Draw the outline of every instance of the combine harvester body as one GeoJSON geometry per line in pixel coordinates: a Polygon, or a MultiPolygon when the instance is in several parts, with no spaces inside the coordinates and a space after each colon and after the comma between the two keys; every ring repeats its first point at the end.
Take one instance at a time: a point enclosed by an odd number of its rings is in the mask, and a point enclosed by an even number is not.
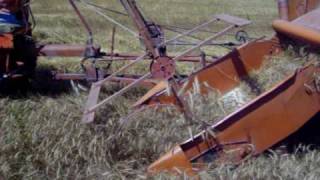
{"type": "MultiPolygon", "coordinates": [[[[205,163],[239,163],[252,156],[256,156],[280,142],[298,130],[320,111],[320,98],[319,77],[320,69],[314,59],[309,64],[298,70],[268,91],[256,98],[246,105],[192,138],[177,146],[151,165],[148,170],[151,174],[164,171],[176,173],[184,172],[190,175],[194,175],[203,168],[205,163]]],[[[273,25],[276,35],[270,40],[263,40],[249,43],[238,48],[220,59],[215,63],[189,77],[189,82],[184,91],[185,93],[191,90],[195,79],[198,79],[203,94],[208,93],[205,89],[205,83],[219,90],[224,94],[239,85],[240,81],[251,71],[260,67],[263,62],[268,60],[268,56],[282,52],[282,48],[289,40],[310,45],[310,50],[319,50],[320,44],[320,9],[316,8],[320,1],[283,1],[279,0],[279,7],[281,20],[274,21],[273,25]]],[[[165,103],[176,103],[175,98],[167,95],[165,91],[161,88],[159,84],[157,89],[152,90],[136,105],[139,106],[147,104],[165,103]]]]}

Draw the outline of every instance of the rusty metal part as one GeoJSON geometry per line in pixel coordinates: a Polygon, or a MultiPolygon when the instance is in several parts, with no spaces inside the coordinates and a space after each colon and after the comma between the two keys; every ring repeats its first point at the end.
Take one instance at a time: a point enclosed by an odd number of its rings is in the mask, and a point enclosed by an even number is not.
{"type": "MultiPolygon", "coordinates": [[[[136,54],[118,53],[113,53],[115,54],[109,53],[111,54],[107,53],[103,55],[98,59],[101,61],[113,61],[111,60],[118,61],[132,61],[142,55],[138,55],[136,54]]],[[[200,59],[202,58],[201,55],[197,56],[192,56],[186,56],[180,59],[179,58],[179,62],[182,62],[195,63],[203,61],[200,59]]],[[[212,63],[216,61],[217,59],[216,57],[206,58],[206,63],[212,63]]],[[[174,58],[174,56],[168,56],[170,59],[174,58]]],[[[151,60],[152,62],[152,59],[148,59],[143,59],[149,61],[151,60]]]]}
{"type": "Polygon", "coordinates": [[[96,57],[96,50],[94,46],[93,32],[90,26],[83,15],[80,10],[76,4],[74,0],[69,0],[69,2],[77,15],[79,18],[84,27],[88,34],[88,38],[86,43],[86,47],[84,57],[87,58],[96,57]]]}
{"type": "Polygon", "coordinates": [[[126,92],[134,87],[135,87],[147,79],[151,77],[151,73],[148,73],[131,83],[126,86],[117,92],[105,99],[97,103],[94,102],[97,102],[99,96],[99,92],[102,86],[102,85],[97,84],[93,84],[89,95],[86,107],[82,121],[84,123],[90,123],[94,121],[94,114],[97,109],[103,105],[113,100],[117,97],[120,96],[126,92]],[[93,97],[93,98],[90,97],[91,93],[93,97]]]}
{"type": "Polygon", "coordinates": [[[107,82],[111,80],[112,78],[117,76],[120,73],[126,70],[131,67],[135,64],[143,60],[147,55],[148,54],[146,54],[139,57],[134,61],[124,66],[117,71],[105,78],[95,83],[93,83],[91,88],[85,108],[84,115],[82,119],[83,124],[84,123],[90,123],[94,121],[94,118],[95,110],[117,97],[121,95],[127,91],[131,88],[139,84],[143,81],[151,76],[151,72],[143,76],[122,89],[114,94],[98,103],[98,99],[101,87],[107,82]]]}
{"type": "Polygon", "coordinates": [[[320,1],[318,0],[278,0],[278,4],[279,10],[280,19],[290,21],[295,19],[320,6],[320,1]]]}
{"type": "MultiPolygon", "coordinates": [[[[235,28],[244,26],[250,24],[250,21],[249,21],[245,19],[239,18],[224,14],[220,14],[215,16],[215,19],[210,20],[208,23],[204,23],[198,27],[203,27],[216,21],[222,21],[226,22],[230,24],[222,30],[216,33],[204,40],[200,42],[196,45],[182,52],[173,58],[174,61],[179,61],[179,60],[184,58],[190,54],[190,53],[199,48],[203,46],[224,35],[230,31],[235,28]]],[[[151,89],[148,93],[137,102],[135,103],[134,107],[135,107],[148,103],[150,104],[159,103],[159,102],[168,104],[170,103],[174,103],[175,101],[174,97],[163,97],[161,101],[159,98],[154,98],[154,96],[158,96],[161,91],[159,93],[159,86],[156,86],[156,91],[155,89],[151,89]],[[152,99],[151,102],[148,100],[152,99]]],[[[209,76],[211,80],[215,79],[214,76],[207,75],[203,75],[204,79],[203,79],[199,81],[204,82],[204,80],[208,80],[209,76]]],[[[183,34],[178,36],[178,37],[193,33],[194,32],[200,28],[195,28],[183,34]]],[[[210,64],[208,67],[213,66],[214,66],[223,58],[221,58],[210,64]]],[[[260,59],[266,54],[264,52],[260,59]]],[[[193,79],[189,82],[193,83],[194,79],[193,79]]],[[[162,87],[163,92],[166,87],[162,87]]],[[[257,60],[255,61],[258,61],[261,65],[261,61],[257,60]]],[[[192,85],[188,86],[186,88],[190,88],[192,85]]],[[[203,68],[203,70],[207,69],[208,68],[203,68]]],[[[268,52],[271,49],[267,49],[268,52]]],[[[211,85],[210,82],[209,85],[211,85]]],[[[229,76],[228,74],[227,77],[229,76]]]]}
{"type": "Polygon", "coordinates": [[[212,18],[206,22],[195,27],[190,30],[187,31],[182,33],[175,37],[169,40],[167,40],[164,44],[160,44],[163,45],[168,44],[173,42],[185,36],[187,36],[191,35],[191,34],[196,32],[200,30],[205,27],[206,27],[211,24],[217,21],[217,19],[218,18],[214,17],[212,18]]]}
{"type": "Polygon", "coordinates": [[[175,61],[179,61],[180,58],[183,58],[192,52],[201,47],[214,40],[215,39],[216,39],[224,35],[228,32],[237,27],[234,25],[230,25],[221,31],[215,34],[200,42],[196,45],[191,48],[188,49],[181,53],[172,59],[175,61]]]}
{"type": "MultiPolygon", "coordinates": [[[[167,171],[175,173],[184,172],[192,176],[196,174],[198,170],[204,167],[202,164],[207,163],[233,162],[238,163],[253,155],[258,155],[279,142],[285,139],[290,135],[299,129],[315,115],[320,111],[320,93],[318,83],[320,67],[315,65],[315,60],[309,64],[284,80],[270,90],[261,95],[243,107],[212,126],[184,143],[176,147],[171,151],[166,154],[148,168],[148,172],[152,174],[163,171],[167,171]]],[[[282,20],[275,21],[273,25],[276,31],[301,42],[302,41],[311,45],[319,47],[318,37],[319,33],[314,29],[320,24],[317,18],[318,10],[315,10],[290,23],[282,20]]],[[[236,70],[239,78],[248,73],[244,65],[243,61],[251,58],[252,53],[257,47],[243,54],[247,57],[242,59],[239,52],[237,56],[230,56],[241,60],[242,68],[236,70]]],[[[278,36],[277,45],[263,48],[268,51],[257,53],[264,56],[274,52],[274,48],[281,50],[278,42],[282,42],[282,36],[278,36]]],[[[147,95],[141,102],[145,101],[151,97],[154,99],[156,95],[155,90],[147,95]]],[[[237,83],[226,83],[233,88],[237,83]]],[[[209,66],[201,71],[210,70],[209,66]]],[[[214,79],[221,79],[216,75],[214,79]]],[[[157,86],[157,90],[161,90],[161,87],[157,86]]],[[[218,68],[218,64],[212,67],[218,68]]],[[[221,86],[219,89],[226,90],[221,86]]],[[[230,79],[235,80],[232,75],[230,79]]],[[[206,91],[201,89],[201,93],[206,91]]],[[[210,83],[214,85],[220,84],[210,83]]],[[[229,63],[229,70],[231,66],[229,63]]]]}
{"type": "MultiPolygon", "coordinates": [[[[102,86],[98,86],[92,85],[89,93],[88,98],[85,105],[85,111],[87,111],[87,109],[92,107],[97,104],[102,86]]],[[[93,122],[95,115],[95,111],[93,111],[89,113],[87,112],[85,112],[82,119],[82,123],[89,123],[93,122]]]]}
{"type": "Polygon", "coordinates": [[[81,13],[79,9],[75,3],[74,0],[69,0],[69,2],[73,8],[79,18],[81,22],[84,26],[89,36],[89,43],[93,43],[93,34],[92,30],[90,26],[85,19],[85,18],[81,13]]]}
{"type": "MultiPolygon", "coordinates": [[[[72,80],[83,81],[88,80],[88,78],[87,74],[73,73],[55,73],[54,75],[54,79],[57,80],[72,80]]],[[[120,76],[114,77],[110,79],[110,82],[114,83],[123,84],[129,84],[135,81],[141,77],[142,76],[132,75],[122,75],[120,76]]],[[[148,79],[140,83],[141,86],[149,88],[154,87],[157,83],[158,81],[154,79],[148,79]]],[[[96,79],[94,79],[89,79],[89,81],[92,81],[96,79]]],[[[110,75],[106,75],[104,76],[108,76],[110,75]]]]}
{"type": "MultiPolygon", "coordinates": [[[[172,61],[179,61],[180,59],[185,57],[192,52],[200,47],[205,45],[205,44],[210,42],[215,39],[222,36],[226,33],[235,28],[239,26],[242,26],[247,24],[251,22],[238,18],[231,18],[228,16],[219,16],[223,21],[223,18],[230,23],[235,23],[226,27],[226,28],[202,41],[195,46],[186,50],[173,58],[172,61]],[[229,21],[225,19],[230,18],[229,21]]],[[[137,83],[138,82],[134,82],[108,98],[104,100],[92,107],[86,107],[85,114],[83,120],[83,122],[92,122],[93,120],[94,119],[88,119],[87,120],[88,114],[90,118],[92,117],[90,114],[104,104],[107,103],[112,100],[116,97],[127,91],[132,87],[134,87],[137,83]]],[[[160,75],[167,78],[171,76],[171,72],[166,70],[161,72],[169,72],[169,74],[165,74],[161,73],[160,75]]],[[[97,85],[100,86],[104,84],[106,80],[102,80],[93,85],[97,85]]],[[[140,58],[140,57],[134,62],[133,63],[143,60],[146,55],[147,57],[147,54],[140,58]]],[[[152,75],[151,71],[142,77],[146,78],[152,75]]],[[[166,64],[160,64],[160,71],[162,67],[168,68],[166,67],[168,66],[163,66],[166,64]]],[[[123,68],[126,69],[130,67],[131,67],[131,63],[123,68]]],[[[117,73],[124,70],[120,69],[120,70],[115,73],[117,73]]],[[[140,79],[136,81],[141,81],[145,79],[140,79]]],[[[169,64],[171,61],[171,59],[169,59],[169,64]]],[[[169,65],[170,69],[173,67],[169,65]]],[[[153,72],[154,74],[153,75],[155,75],[155,71],[153,72]]],[[[112,76],[108,77],[111,78],[112,76]]]]}
{"type": "MultiPolygon", "coordinates": [[[[218,15],[208,22],[201,25],[170,40],[165,42],[162,36],[162,31],[155,23],[147,22],[136,5],[135,0],[121,0],[121,2],[136,26],[146,47],[146,54],[140,57],[112,74],[108,77],[93,84],[93,86],[102,86],[117,74],[129,68],[136,63],[142,61],[148,57],[153,60],[153,61],[150,67],[150,72],[144,75],[136,81],[130,84],[114,94],[98,103],[97,95],[89,95],[87,106],[85,108],[84,116],[82,121],[87,123],[93,121],[94,111],[96,110],[106,103],[110,102],[115,98],[134,87],[139,83],[152,76],[153,78],[166,80],[172,78],[175,72],[175,61],[185,60],[188,58],[189,54],[203,46],[224,35],[234,29],[240,27],[250,24],[251,22],[245,19],[239,18],[224,14],[218,15]],[[182,52],[175,57],[171,58],[166,55],[166,43],[180,38],[186,35],[193,33],[215,21],[223,21],[228,24],[228,26],[204,40],[199,42],[194,46],[182,52]],[[91,100],[90,97],[94,97],[91,100]]],[[[89,94],[99,92],[93,87],[91,93],[89,94]]],[[[113,52],[111,58],[115,58],[113,52]]],[[[199,56],[199,61],[201,61],[201,57],[199,56]]]]}
{"type": "Polygon", "coordinates": [[[177,173],[177,169],[181,172],[186,172],[190,175],[194,175],[199,167],[197,164],[224,161],[232,159],[240,160],[249,154],[256,155],[261,153],[287,137],[296,131],[301,127],[320,110],[320,93],[316,91],[314,75],[320,72],[320,68],[312,65],[302,69],[279,84],[269,91],[260,96],[247,105],[222,120],[211,127],[212,131],[216,132],[215,136],[208,136],[206,131],[203,132],[170,151],[149,167],[148,172],[152,174],[163,171],[168,171],[177,173]],[[231,154],[227,151],[233,149],[239,149],[241,153],[231,154]],[[309,91],[310,88],[306,88],[305,83],[314,91],[309,91]],[[249,149],[244,147],[252,147],[249,149]]]}
{"type": "Polygon", "coordinates": [[[120,69],[113,73],[111,75],[104,79],[96,83],[98,84],[95,84],[101,86],[105,83],[109,81],[109,78],[110,80],[113,76],[114,77],[120,73],[128,69],[137,63],[142,61],[146,58],[147,54],[145,54],[141,56],[136,58],[133,62],[131,62],[128,64],[120,68],[120,69]]]}
{"type": "Polygon", "coordinates": [[[289,22],[281,20],[275,20],[273,23],[273,27],[278,34],[284,35],[292,39],[298,40],[298,41],[310,44],[314,46],[319,46],[320,44],[320,25],[319,21],[320,13],[320,9],[318,8],[304,15],[303,15],[296,19],[291,22],[289,22]]]}
{"type": "Polygon", "coordinates": [[[200,65],[201,63],[202,68],[204,68],[208,65],[206,64],[207,62],[206,57],[206,53],[202,51],[200,57],[201,55],[200,65]]]}
{"type": "Polygon", "coordinates": [[[136,4],[135,0],[120,0],[120,1],[126,10],[129,15],[132,19],[136,27],[139,31],[140,35],[142,38],[147,50],[150,54],[152,57],[156,57],[160,56],[160,54],[156,48],[157,46],[156,41],[154,41],[153,37],[154,35],[147,22],[140,11],[136,5],[136,4]]]}
{"type": "Polygon", "coordinates": [[[115,46],[115,41],[116,31],[116,27],[114,26],[112,30],[111,46],[110,50],[111,48],[111,54],[110,52],[111,56],[111,60],[113,61],[114,52],[115,46]]]}
{"type": "Polygon", "coordinates": [[[38,49],[39,55],[39,56],[54,57],[82,57],[85,55],[86,47],[85,45],[75,45],[57,44],[49,44],[45,45],[39,45],[38,49]]]}
{"type": "MultiPolygon", "coordinates": [[[[249,74],[253,70],[258,69],[262,64],[265,59],[268,56],[275,54],[281,51],[279,42],[276,37],[270,40],[261,40],[254,42],[249,43],[235,49],[231,52],[217,60],[216,62],[212,63],[205,68],[199,71],[192,74],[186,79],[181,83],[181,87],[184,82],[188,83],[184,87],[183,91],[187,92],[188,91],[192,90],[193,84],[196,80],[199,82],[199,86],[202,94],[206,93],[212,88],[219,90],[222,93],[229,91],[238,85],[239,85],[241,79],[249,74]]],[[[165,90],[167,86],[166,83],[161,83],[152,89],[144,96],[140,100],[136,102],[134,106],[136,107],[144,105],[157,104],[175,104],[175,98],[167,94],[165,90]]]]}
{"type": "Polygon", "coordinates": [[[152,78],[157,79],[168,79],[173,77],[175,73],[176,65],[175,67],[175,62],[172,58],[165,56],[161,57],[156,58],[154,61],[153,60],[150,67],[150,71],[152,75],[152,78]]]}
{"type": "MultiPolygon", "coordinates": [[[[83,57],[86,51],[86,45],[68,44],[39,44],[38,47],[39,56],[52,57],[83,57]]],[[[116,52],[106,53],[100,52],[100,47],[95,47],[96,54],[98,54],[99,59],[97,60],[102,61],[133,61],[137,59],[137,58],[142,55],[135,54],[123,53],[114,53],[116,52]]],[[[201,60],[201,56],[185,56],[178,61],[183,62],[188,62],[193,63],[202,61],[201,60]]],[[[207,63],[211,63],[215,61],[217,59],[213,58],[209,59],[209,57],[206,61],[207,63]]],[[[169,56],[169,58],[174,58],[173,56],[169,56]]],[[[149,57],[148,59],[143,59],[150,61],[149,57]]]]}
{"type": "Polygon", "coordinates": [[[170,90],[173,95],[175,98],[177,102],[177,106],[180,111],[184,116],[185,119],[189,125],[195,124],[194,123],[193,119],[194,117],[187,103],[183,97],[180,97],[179,92],[178,94],[179,86],[175,79],[172,78],[168,80],[168,82],[170,86],[170,90]]]}
{"type": "Polygon", "coordinates": [[[304,27],[294,23],[281,20],[277,20],[273,22],[273,28],[279,33],[288,36],[293,39],[298,40],[301,42],[307,43],[311,44],[315,46],[319,46],[320,44],[320,32],[318,31],[313,30],[309,28],[304,27]]]}

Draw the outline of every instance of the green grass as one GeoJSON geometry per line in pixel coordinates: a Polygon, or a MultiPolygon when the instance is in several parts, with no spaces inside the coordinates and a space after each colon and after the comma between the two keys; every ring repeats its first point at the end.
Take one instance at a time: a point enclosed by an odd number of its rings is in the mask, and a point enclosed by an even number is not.
{"type": "MultiPolygon", "coordinates": [[[[148,179],[146,172],[148,165],[174,146],[189,137],[185,120],[174,108],[151,109],[136,115],[124,127],[118,119],[130,112],[129,106],[144,93],[145,89],[137,88],[127,93],[109,105],[105,105],[97,114],[96,123],[89,125],[80,124],[82,111],[86,98],[87,92],[82,92],[79,96],[71,90],[69,83],[51,82],[46,76],[46,71],[52,68],[73,71],[79,70],[79,60],[63,58],[53,59],[40,58],[39,63],[39,70],[38,75],[32,82],[31,87],[26,87],[27,93],[19,95],[2,95],[0,99],[0,175],[7,179],[148,179]]],[[[185,26],[190,26],[201,23],[216,13],[228,13],[253,20],[253,25],[245,29],[254,37],[268,36],[272,35],[271,22],[277,15],[276,2],[268,0],[230,0],[226,1],[212,0],[162,0],[158,2],[153,0],[138,0],[145,14],[152,19],[162,24],[171,24],[185,26]]],[[[304,150],[298,153],[277,152],[263,155],[257,158],[253,158],[237,167],[230,165],[214,165],[200,174],[203,179],[310,179],[316,179],[319,175],[319,152],[314,150],[304,150]]],[[[39,41],[54,43],[85,43],[86,39],[85,32],[76,16],[71,9],[66,0],[33,1],[32,7],[37,21],[37,27],[33,33],[39,41]]],[[[200,97],[195,94],[189,97],[197,100],[191,106],[196,116],[204,121],[223,118],[231,109],[216,111],[221,107],[221,103],[215,100],[221,96],[217,93],[213,93],[207,97],[200,97]]],[[[112,27],[109,23],[83,8],[86,15],[95,32],[96,43],[101,44],[107,52],[110,45],[110,36],[112,27]]],[[[141,52],[140,42],[122,30],[118,29],[115,49],[119,52],[141,52]]],[[[117,10],[122,10],[116,0],[95,0],[95,2],[117,10]]],[[[102,96],[107,96],[120,89],[119,85],[110,85],[103,90],[102,96]]],[[[278,76],[273,79],[260,78],[262,84],[279,80],[283,77],[278,76]]],[[[129,20],[124,17],[115,17],[120,21],[133,28],[129,20]]],[[[148,70],[143,64],[132,70],[136,72],[142,72],[148,70]]],[[[154,179],[173,179],[178,178],[165,175],[159,175],[154,179]]],[[[194,134],[200,131],[196,124],[193,128],[194,134]]],[[[250,93],[248,98],[244,98],[245,102],[254,97],[250,93]]],[[[266,76],[275,73],[266,71],[266,76]]],[[[270,66],[282,67],[275,64],[270,66]]]]}

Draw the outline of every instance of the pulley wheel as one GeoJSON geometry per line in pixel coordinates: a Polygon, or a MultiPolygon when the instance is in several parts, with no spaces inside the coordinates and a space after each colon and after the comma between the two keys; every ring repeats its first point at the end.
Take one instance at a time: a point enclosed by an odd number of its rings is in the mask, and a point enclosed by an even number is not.
{"type": "Polygon", "coordinates": [[[168,79],[174,76],[176,67],[175,63],[170,57],[164,56],[163,57],[159,57],[157,58],[151,63],[150,70],[152,74],[152,77],[156,79],[168,79]]]}

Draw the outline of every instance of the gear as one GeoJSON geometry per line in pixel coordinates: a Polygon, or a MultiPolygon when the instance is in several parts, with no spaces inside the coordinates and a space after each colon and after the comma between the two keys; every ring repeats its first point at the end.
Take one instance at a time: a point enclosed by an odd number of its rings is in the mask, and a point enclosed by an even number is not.
{"type": "Polygon", "coordinates": [[[247,32],[245,31],[241,30],[237,32],[235,36],[235,39],[239,42],[243,44],[249,41],[249,36],[247,32]]]}
{"type": "Polygon", "coordinates": [[[153,78],[158,79],[168,79],[174,76],[176,67],[175,63],[170,57],[164,56],[163,57],[159,57],[155,59],[152,63],[150,67],[153,78]]]}

